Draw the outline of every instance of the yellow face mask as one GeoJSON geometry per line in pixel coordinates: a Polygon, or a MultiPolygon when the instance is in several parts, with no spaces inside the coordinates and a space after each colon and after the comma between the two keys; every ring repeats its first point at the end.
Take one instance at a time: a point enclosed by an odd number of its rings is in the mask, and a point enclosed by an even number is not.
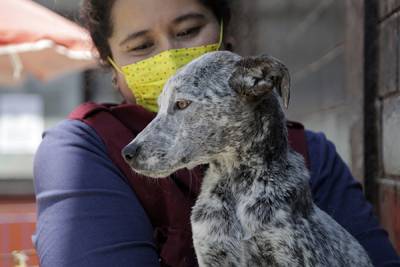
{"type": "Polygon", "coordinates": [[[108,58],[109,61],[116,70],[123,74],[128,86],[135,96],[137,104],[138,104],[149,110],[153,112],[158,112],[157,98],[161,94],[163,87],[169,78],[175,74],[181,68],[193,60],[203,55],[208,52],[219,51],[222,42],[223,30],[223,24],[221,21],[220,39],[218,43],[198,47],[174,49],[164,51],[150,58],[119,68],[115,62],[110,58],[108,58]]]}

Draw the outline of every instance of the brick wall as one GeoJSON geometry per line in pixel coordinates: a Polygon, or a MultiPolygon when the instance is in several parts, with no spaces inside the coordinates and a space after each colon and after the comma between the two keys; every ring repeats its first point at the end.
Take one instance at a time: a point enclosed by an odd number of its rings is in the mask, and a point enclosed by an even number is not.
{"type": "Polygon", "coordinates": [[[399,66],[400,58],[400,0],[383,0],[377,2],[379,10],[377,24],[378,41],[377,50],[378,67],[377,74],[377,93],[375,98],[375,102],[377,109],[377,114],[376,118],[378,135],[379,159],[379,163],[377,172],[378,176],[375,182],[377,186],[377,200],[379,204],[379,211],[382,223],[384,224],[397,248],[400,252],[400,86],[399,82],[400,76],[400,70],[399,66]]]}
{"type": "Polygon", "coordinates": [[[36,208],[33,196],[25,197],[0,197],[0,267],[27,266],[38,266],[39,262],[31,238],[35,230],[36,218],[36,208]],[[21,258],[22,262],[17,260],[21,258]],[[22,263],[26,263],[28,265],[23,265],[22,263]]]}

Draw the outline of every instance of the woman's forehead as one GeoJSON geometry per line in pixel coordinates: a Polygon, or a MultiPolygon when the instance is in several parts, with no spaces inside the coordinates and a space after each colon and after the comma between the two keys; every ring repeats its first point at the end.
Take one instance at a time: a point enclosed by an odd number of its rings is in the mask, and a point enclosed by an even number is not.
{"type": "Polygon", "coordinates": [[[213,15],[212,11],[201,4],[199,0],[116,0],[112,10],[112,20],[114,31],[119,31],[123,34],[130,34],[131,32],[149,30],[153,27],[161,25],[168,25],[174,22],[178,18],[186,14],[195,13],[203,14],[207,18],[213,15]]]}

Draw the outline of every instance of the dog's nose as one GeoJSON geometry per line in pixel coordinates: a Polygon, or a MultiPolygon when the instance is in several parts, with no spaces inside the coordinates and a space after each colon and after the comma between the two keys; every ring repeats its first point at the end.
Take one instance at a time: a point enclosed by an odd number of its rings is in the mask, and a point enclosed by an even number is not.
{"type": "Polygon", "coordinates": [[[134,161],[139,153],[141,148],[141,145],[136,143],[134,143],[126,146],[122,151],[123,158],[124,158],[127,163],[132,163],[132,161],[134,161]]]}

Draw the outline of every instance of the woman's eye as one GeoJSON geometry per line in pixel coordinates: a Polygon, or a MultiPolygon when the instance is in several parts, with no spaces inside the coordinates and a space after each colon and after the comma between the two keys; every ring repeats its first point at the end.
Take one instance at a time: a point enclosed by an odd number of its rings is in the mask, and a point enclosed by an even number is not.
{"type": "Polygon", "coordinates": [[[186,37],[188,36],[197,34],[200,31],[201,27],[202,26],[200,26],[196,27],[190,28],[184,31],[179,32],[177,35],[177,37],[186,37]]]}
{"type": "Polygon", "coordinates": [[[138,51],[145,50],[153,46],[153,43],[152,43],[148,42],[150,43],[145,43],[141,45],[134,47],[128,50],[133,51],[138,51]]]}
{"type": "Polygon", "coordinates": [[[186,109],[192,102],[188,100],[178,100],[175,105],[176,107],[176,109],[181,110],[186,109]]]}

